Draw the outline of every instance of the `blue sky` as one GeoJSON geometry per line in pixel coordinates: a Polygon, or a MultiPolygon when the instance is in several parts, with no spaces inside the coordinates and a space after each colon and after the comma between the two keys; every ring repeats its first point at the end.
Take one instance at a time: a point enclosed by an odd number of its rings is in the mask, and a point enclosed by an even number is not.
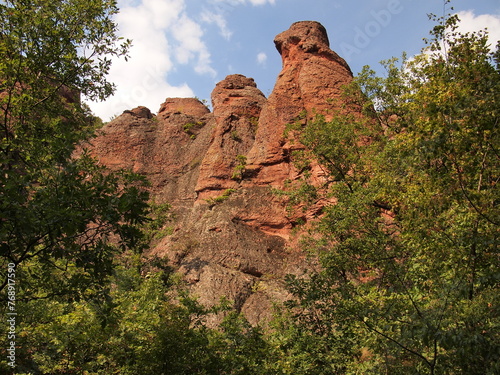
{"type": "MultiPolygon", "coordinates": [[[[129,61],[115,61],[109,78],[118,86],[115,95],[102,103],[89,103],[93,111],[104,120],[142,104],[155,113],[167,97],[196,97],[210,101],[210,94],[217,83],[229,74],[239,73],[254,78],[258,86],[267,97],[270,93],[281,68],[281,59],[273,44],[274,36],[287,29],[294,21],[313,20],[321,22],[328,31],[331,48],[347,60],[354,74],[358,73],[365,64],[384,74],[379,62],[394,56],[399,57],[404,50],[410,55],[418,54],[425,45],[423,41],[434,24],[428,20],[427,13],[441,15],[452,10],[444,8],[443,0],[188,0],[119,0],[118,4],[121,10],[116,19],[122,36],[134,40],[129,61]]],[[[462,31],[470,31],[488,27],[492,44],[500,39],[500,0],[454,0],[451,5],[462,20],[462,31]]]]}

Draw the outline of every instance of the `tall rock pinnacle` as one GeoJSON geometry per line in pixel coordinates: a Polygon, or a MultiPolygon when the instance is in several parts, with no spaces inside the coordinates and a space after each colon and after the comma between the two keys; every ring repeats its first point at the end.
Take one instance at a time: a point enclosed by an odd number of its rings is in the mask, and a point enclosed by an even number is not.
{"type": "Polygon", "coordinates": [[[283,66],[275,85],[273,91],[261,113],[255,143],[248,156],[248,168],[259,174],[261,183],[281,184],[284,179],[290,178],[290,169],[286,162],[289,149],[283,136],[286,124],[293,123],[301,114],[304,110],[310,113],[326,114],[330,110],[335,109],[336,105],[333,99],[338,98],[342,90],[342,86],[352,81],[352,75],[351,70],[345,61],[329,48],[329,40],[325,29],[320,23],[312,21],[295,22],[288,30],[277,35],[274,41],[277,48],[282,57],[283,66]]]}
{"type": "Polygon", "coordinates": [[[266,101],[264,94],[260,91],[252,78],[248,78],[242,75],[235,74],[228,76],[222,81],[218,83],[212,93],[212,101],[214,109],[213,115],[216,124],[212,137],[210,146],[201,164],[199,178],[196,188],[199,199],[204,199],[211,196],[220,194],[221,190],[236,188],[239,184],[237,177],[232,178],[238,161],[238,155],[246,155],[254,142],[257,123],[262,107],[266,101]]]}

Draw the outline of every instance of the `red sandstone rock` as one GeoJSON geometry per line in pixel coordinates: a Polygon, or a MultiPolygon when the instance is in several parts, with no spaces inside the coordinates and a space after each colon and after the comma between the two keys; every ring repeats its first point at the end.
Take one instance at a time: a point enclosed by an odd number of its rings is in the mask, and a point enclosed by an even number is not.
{"type": "Polygon", "coordinates": [[[102,163],[113,169],[125,168],[146,175],[151,182],[153,195],[157,195],[158,200],[172,202],[190,199],[194,200],[196,196],[194,189],[198,176],[199,165],[208,148],[211,134],[211,114],[207,107],[198,100],[191,98],[176,98],[168,100],[161,106],[161,110],[158,116],[153,116],[147,107],[139,107],[127,111],[103,127],[100,136],[93,140],[93,151],[102,163]]]}
{"type": "MultiPolygon", "coordinates": [[[[147,176],[153,185],[151,189],[156,202],[171,202],[174,219],[170,224],[173,233],[153,243],[149,253],[167,257],[183,275],[192,292],[200,297],[200,302],[210,305],[218,302],[221,296],[228,296],[253,324],[269,317],[273,301],[283,300],[289,296],[282,282],[284,276],[290,273],[301,275],[310,267],[305,256],[296,248],[297,238],[292,235],[292,229],[298,220],[314,220],[327,202],[320,200],[307,209],[290,216],[286,209],[286,200],[272,192],[272,187],[282,189],[286,180],[297,180],[301,175],[290,160],[291,151],[304,147],[299,143],[287,140],[283,135],[286,124],[294,121],[305,110],[310,117],[315,113],[329,114],[340,106],[334,99],[339,99],[342,86],[350,82],[352,77],[349,67],[335,52],[331,51],[325,29],[318,22],[298,22],[276,37],[275,44],[283,59],[283,67],[270,98],[266,99],[253,80],[241,75],[230,75],[217,84],[212,94],[213,114],[199,100],[192,98],[168,98],[162,105],[156,117],[144,106],[127,111],[104,127],[101,135],[93,141],[94,151],[102,163],[114,169],[129,168],[147,176]]],[[[324,171],[314,164],[311,170],[313,183],[320,185],[325,181],[324,171]]]]}
{"type": "Polygon", "coordinates": [[[275,37],[275,44],[282,57],[283,66],[272,93],[262,111],[260,117],[255,142],[248,156],[248,169],[258,174],[258,181],[262,184],[282,185],[284,180],[296,178],[296,172],[287,161],[289,154],[290,147],[283,135],[286,124],[293,123],[305,110],[311,117],[314,113],[327,115],[333,110],[339,108],[339,104],[334,100],[339,98],[343,86],[352,81],[352,74],[346,62],[329,48],[329,41],[324,27],[318,22],[307,21],[295,23],[286,31],[275,37]]]}
{"type": "Polygon", "coordinates": [[[243,159],[254,142],[258,116],[266,100],[263,94],[257,87],[253,79],[240,75],[230,75],[216,85],[212,93],[212,100],[214,111],[215,128],[211,140],[210,146],[201,164],[199,178],[196,188],[200,199],[205,199],[209,197],[220,195],[223,190],[238,187],[241,177],[238,169],[245,161],[243,159]]]}
{"type": "Polygon", "coordinates": [[[131,110],[127,110],[123,112],[131,114],[137,118],[153,119],[153,115],[151,112],[148,108],[143,106],[139,106],[131,110]]]}
{"type": "Polygon", "coordinates": [[[165,102],[161,106],[158,115],[161,119],[169,116],[173,114],[183,114],[192,116],[197,117],[202,117],[209,113],[210,111],[205,105],[195,98],[167,98],[165,102]]]}

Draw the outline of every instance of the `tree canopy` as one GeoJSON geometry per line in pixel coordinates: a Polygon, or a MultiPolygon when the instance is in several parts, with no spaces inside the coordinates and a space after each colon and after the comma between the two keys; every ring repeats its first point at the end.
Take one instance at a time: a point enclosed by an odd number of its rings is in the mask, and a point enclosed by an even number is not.
{"type": "Polygon", "coordinates": [[[297,328],[303,343],[298,349],[320,351],[318,370],[304,373],[318,373],[465,374],[493,374],[499,372],[499,266],[500,192],[498,184],[500,176],[500,136],[498,130],[500,115],[500,78],[498,51],[490,53],[486,32],[462,34],[457,31],[458,16],[438,17],[427,51],[410,59],[385,61],[387,77],[378,77],[367,66],[346,91],[346,105],[364,109],[363,118],[338,114],[331,122],[318,115],[301,131],[300,139],[331,175],[331,194],[337,201],[327,208],[312,237],[305,241],[305,247],[320,257],[323,269],[306,280],[290,279],[290,285],[298,299],[297,328]]]}
{"type": "Polygon", "coordinates": [[[0,290],[6,286],[7,264],[14,264],[22,281],[19,285],[18,298],[45,297],[51,294],[78,294],[85,290],[84,284],[97,284],[109,274],[116,247],[109,239],[113,234],[118,236],[123,247],[135,246],[140,235],[137,225],[145,220],[147,193],[140,188],[141,179],[129,173],[107,173],[82,148],[96,129],[96,120],[80,100],[80,95],[103,99],[112,93],[113,87],[105,78],[110,66],[110,55],[125,55],[129,43],[118,38],[112,16],[117,10],[113,1],[21,1],[13,0],[0,4],[0,129],[1,133],[0,154],[1,171],[0,178],[1,199],[0,204],[0,290]],[[80,155],[75,157],[78,146],[80,155]]]}

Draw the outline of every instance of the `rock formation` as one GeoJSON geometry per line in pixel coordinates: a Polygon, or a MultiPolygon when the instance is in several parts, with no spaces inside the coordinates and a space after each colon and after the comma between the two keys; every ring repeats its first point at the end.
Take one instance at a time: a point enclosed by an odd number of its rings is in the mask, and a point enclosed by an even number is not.
{"type": "MultiPolygon", "coordinates": [[[[156,116],[144,107],[128,110],[104,127],[101,135],[93,142],[93,151],[102,163],[113,169],[129,168],[150,178],[154,200],[171,204],[174,217],[170,234],[152,244],[151,253],[166,257],[182,273],[192,292],[208,305],[217,303],[221,296],[227,296],[254,324],[268,316],[272,301],[285,299],[288,295],[283,286],[283,277],[287,274],[304,274],[310,266],[301,251],[294,246],[292,232],[295,222],[287,213],[285,200],[273,193],[272,188],[282,188],[286,180],[299,179],[300,173],[289,160],[291,151],[302,146],[287,140],[283,135],[286,124],[297,120],[303,111],[328,115],[336,109],[341,87],[352,79],[351,71],[343,59],[330,49],[327,35],[323,26],[316,22],[298,22],[276,37],[275,44],[283,60],[283,67],[270,97],[266,99],[253,80],[241,75],[230,75],[217,84],[212,94],[213,112],[197,99],[189,98],[166,99],[156,116]]],[[[321,179],[321,170],[312,170],[317,179],[321,179]]]]}
{"type": "Polygon", "coordinates": [[[295,178],[287,160],[292,147],[298,147],[286,143],[283,134],[286,125],[295,121],[303,111],[327,115],[329,111],[335,109],[335,99],[339,97],[342,86],[350,82],[352,78],[352,74],[346,62],[329,48],[329,42],[326,31],[322,25],[316,22],[298,22],[291,25],[290,29],[276,36],[274,42],[282,57],[283,66],[273,90],[261,114],[255,143],[248,156],[249,169],[258,170],[259,180],[263,183],[281,185],[286,178],[295,178]]]}
{"type": "Polygon", "coordinates": [[[253,80],[240,75],[230,75],[216,85],[212,93],[213,113],[215,127],[209,147],[200,167],[200,173],[196,190],[199,199],[203,199],[211,195],[219,195],[221,190],[238,187],[240,178],[236,169],[238,164],[242,164],[249,150],[254,143],[257,129],[257,122],[262,108],[266,102],[266,98],[257,87],[253,80]]]}

